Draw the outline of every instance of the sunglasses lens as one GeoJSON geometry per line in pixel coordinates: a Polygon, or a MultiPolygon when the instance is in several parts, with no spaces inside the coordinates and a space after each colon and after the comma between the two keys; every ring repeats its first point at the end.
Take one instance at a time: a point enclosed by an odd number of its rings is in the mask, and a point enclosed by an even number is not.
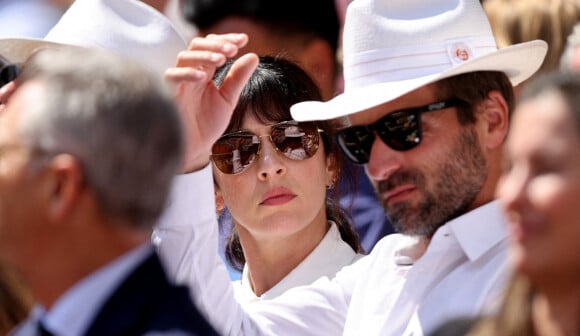
{"type": "Polygon", "coordinates": [[[419,144],[421,139],[420,122],[420,113],[396,112],[386,116],[373,126],[374,128],[383,142],[393,149],[400,151],[404,151],[409,150],[415,147],[419,144]]]}
{"type": "MultiPolygon", "coordinates": [[[[242,131],[222,136],[212,147],[212,152],[211,157],[214,164],[220,171],[226,174],[237,174],[242,172],[252,164],[258,154],[260,145],[260,137],[248,131],[242,131]]],[[[303,160],[312,157],[317,151],[319,144],[319,137],[318,130],[314,124],[299,124],[295,122],[284,122],[272,126],[270,137],[273,144],[279,152],[288,158],[295,160],[303,160]]]]}
{"type": "Polygon", "coordinates": [[[395,112],[383,118],[370,126],[355,126],[346,128],[338,132],[336,137],[337,143],[349,160],[357,164],[364,164],[368,163],[371,149],[375,139],[373,129],[378,134],[381,140],[391,148],[395,150],[402,151],[410,150],[419,144],[421,139],[420,120],[420,113],[399,112],[395,112]]]}
{"type": "Polygon", "coordinates": [[[19,68],[15,65],[11,64],[5,66],[0,69],[0,87],[1,87],[9,83],[17,78],[19,73],[19,68]]]}
{"type": "Polygon", "coordinates": [[[288,158],[295,160],[303,160],[314,156],[319,146],[319,135],[316,127],[312,124],[283,123],[273,126],[271,136],[272,142],[279,152],[286,156],[288,158]]]}
{"type": "Polygon", "coordinates": [[[336,140],[339,146],[348,159],[357,164],[366,164],[369,159],[370,153],[375,137],[373,132],[367,126],[355,126],[346,128],[336,133],[336,140]]]}
{"type": "Polygon", "coordinates": [[[254,160],[258,152],[260,140],[255,134],[240,132],[221,137],[212,147],[212,160],[217,168],[222,172],[226,174],[237,174],[243,172],[254,160]]]}

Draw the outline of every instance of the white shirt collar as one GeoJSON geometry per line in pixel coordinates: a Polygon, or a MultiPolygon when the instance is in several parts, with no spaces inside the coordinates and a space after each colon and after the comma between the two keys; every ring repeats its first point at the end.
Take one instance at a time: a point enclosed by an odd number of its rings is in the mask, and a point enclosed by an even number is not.
{"type": "Polygon", "coordinates": [[[244,266],[241,279],[241,283],[243,294],[235,293],[243,301],[250,301],[259,299],[264,300],[275,298],[291,288],[309,284],[323,276],[331,278],[344,266],[349,265],[363,256],[362,254],[357,254],[347,243],[342,240],[336,224],[332,221],[329,230],[314,250],[286,276],[274,286],[263,294],[260,298],[256,297],[251,287],[247,265],[244,266]]]}
{"type": "Polygon", "coordinates": [[[448,222],[437,230],[431,240],[421,236],[412,236],[402,235],[396,242],[397,246],[394,250],[394,260],[397,265],[413,265],[424,254],[427,249],[432,250],[441,245],[446,245],[450,242],[449,237],[457,244],[470,261],[474,261],[505,239],[507,235],[506,222],[498,201],[493,201],[486,204],[464,214],[448,222]]]}
{"type": "Polygon", "coordinates": [[[447,233],[453,235],[470,261],[474,261],[484,254],[507,237],[507,226],[506,221],[498,201],[492,201],[448,222],[448,223],[437,231],[432,240],[447,233]]]}

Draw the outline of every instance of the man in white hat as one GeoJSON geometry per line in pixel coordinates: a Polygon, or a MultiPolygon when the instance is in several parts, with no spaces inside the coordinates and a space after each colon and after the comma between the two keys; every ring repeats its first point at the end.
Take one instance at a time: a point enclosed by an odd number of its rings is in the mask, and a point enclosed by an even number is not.
{"type": "MultiPolygon", "coordinates": [[[[352,125],[339,131],[336,140],[350,160],[365,166],[386,212],[399,234],[389,235],[380,241],[370,255],[353,265],[345,267],[334,279],[320,279],[312,285],[292,290],[277,299],[253,305],[245,311],[235,304],[227,275],[215,254],[216,229],[210,213],[187,217],[188,204],[199,204],[197,200],[180,196],[208,174],[209,145],[189,146],[186,171],[202,170],[180,176],[182,192],[171,197],[174,201],[156,238],[178,281],[188,282],[196,295],[203,293],[202,305],[224,334],[325,335],[420,335],[428,333],[449,318],[487,314],[495,311],[510,272],[507,266],[507,234],[504,216],[493,194],[502,169],[502,146],[508,130],[510,109],[514,106],[513,87],[529,77],[540,67],[548,47],[543,41],[532,41],[497,50],[487,18],[479,2],[475,0],[355,0],[348,6],[344,34],[344,62],[345,92],[326,102],[303,102],[292,107],[292,116],[299,121],[347,117],[352,125]]],[[[227,123],[233,97],[230,86],[217,88],[209,81],[214,69],[243,46],[238,36],[226,35],[196,41],[190,45],[190,52],[180,54],[178,67],[166,73],[185,91],[183,99],[208,103],[188,107],[188,138],[219,136],[227,123]],[[215,134],[208,132],[204,124],[207,119],[219,124],[215,134]],[[210,103],[208,97],[223,99],[210,103]]],[[[212,198],[212,192],[197,189],[200,198],[212,198]]],[[[248,55],[237,60],[240,67],[252,56],[248,55]]]]}

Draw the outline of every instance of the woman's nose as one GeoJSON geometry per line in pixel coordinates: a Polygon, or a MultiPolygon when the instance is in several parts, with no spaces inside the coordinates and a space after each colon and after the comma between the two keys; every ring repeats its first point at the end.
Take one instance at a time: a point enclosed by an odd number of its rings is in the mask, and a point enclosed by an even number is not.
{"type": "Polygon", "coordinates": [[[286,159],[276,149],[270,140],[269,136],[260,136],[261,145],[260,154],[258,158],[258,174],[260,179],[267,179],[275,175],[281,175],[286,173],[286,166],[284,160],[286,159]]]}

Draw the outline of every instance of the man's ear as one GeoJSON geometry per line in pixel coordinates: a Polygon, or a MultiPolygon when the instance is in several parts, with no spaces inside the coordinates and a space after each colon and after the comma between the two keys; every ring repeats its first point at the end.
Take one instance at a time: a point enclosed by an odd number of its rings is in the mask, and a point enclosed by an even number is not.
{"type": "Polygon", "coordinates": [[[500,92],[495,90],[488,93],[488,97],[482,102],[481,109],[481,113],[479,117],[483,122],[483,144],[489,149],[494,149],[501,146],[506,138],[509,126],[509,110],[507,102],[500,92]]]}
{"type": "Polygon", "coordinates": [[[52,158],[46,166],[48,178],[47,184],[48,198],[48,213],[53,220],[60,221],[69,215],[78,203],[84,188],[84,172],[82,166],[77,158],[69,154],[59,154],[52,158]]]}

